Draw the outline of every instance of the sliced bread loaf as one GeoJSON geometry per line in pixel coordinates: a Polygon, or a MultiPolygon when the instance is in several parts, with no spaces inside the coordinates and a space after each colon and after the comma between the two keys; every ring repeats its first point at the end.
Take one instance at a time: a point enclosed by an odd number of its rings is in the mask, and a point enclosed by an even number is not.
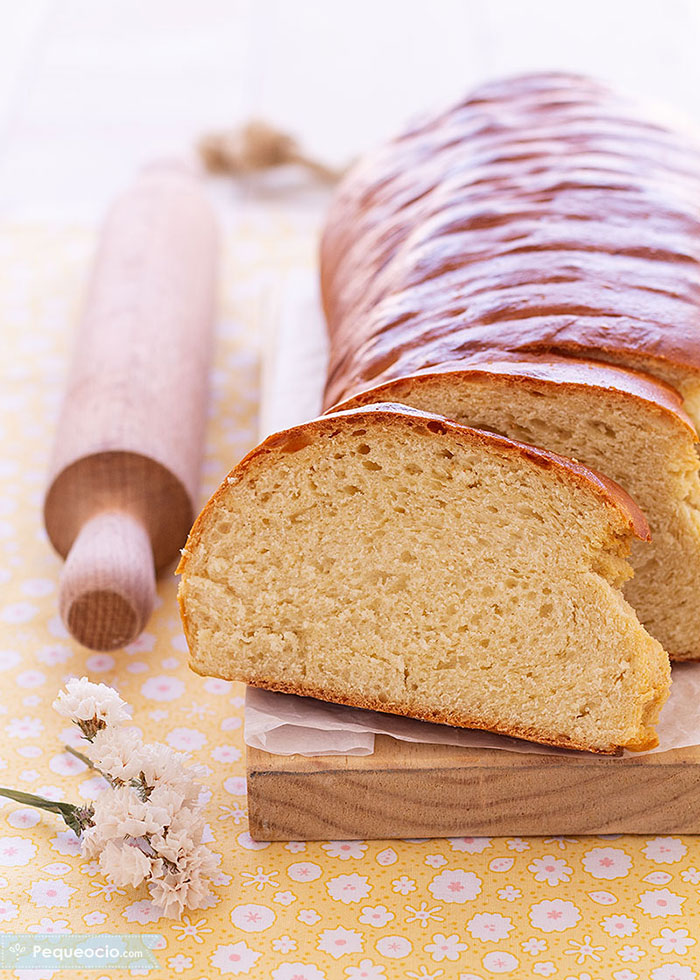
{"type": "Polygon", "coordinates": [[[660,644],[647,633],[618,588],[632,573],[626,557],[632,537],[648,538],[648,529],[641,511],[615,483],[570,460],[404,406],[381,404],[332,414],[268,438],[233,470],[195,522],[182,558],[179,600],[194,671],[263,687],[460,726],[491,730],[546,743],[610,754],[623,747],[642,748],[655,744],[654,724],[669,690],[669,661],[660,644]]]}
{"type": "Polygon", "coordinates": [[[652,377],[600,363],[518,355],[508,360],[498,359],[477,363],[456,359],[439,367],[379,385],[342,402],[341,409],[381,401],[395,401],[442,414],[461,423],[486,429],[572,457],[620,482],[644,512],[651,528],[652,542],[632,542],[631,561],[635,573],[623,590],[645,627],[658,639],[674,660],[700,660],[700,459],[696,451],[697,435],[675,391],[652,377]]]}

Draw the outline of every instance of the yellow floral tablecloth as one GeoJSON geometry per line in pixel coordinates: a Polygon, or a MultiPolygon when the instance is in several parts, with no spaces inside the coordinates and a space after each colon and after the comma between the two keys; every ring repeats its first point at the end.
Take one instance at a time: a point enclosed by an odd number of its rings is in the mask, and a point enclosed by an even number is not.
{"type": "MultiPolygon", "coordinates": [[[[20,225],[0,232],[0,320],[3,343],[0,391],[2,453],[0,459],[0,783],[67,800],[89,799],[101,782],[61,748],[76,735],[50,707],[66,678],[84,674],[119,688],[145,737],[187,751],[209,771],[208,838],[222,859],[211,906],[174,922],[161,917],[144,893],[106,886],[95,864],[81,860],[75,839],[58,818],[4,801],[0,807],[0,927],[4,932],[158,933],[160,968],[149,975],[197,980],[237,976],[278,980],[377,980],[431,978],[554,977],[563,980],[693,980],[700,977],[700,845],[696,838],[633,837],[412,840],[270,844],[252,841],[247,832],[242,723],[244,686],[190,674],[176,609],[174,577],[161,581],[158,608],[144,636],[126,650],[110,654],[88,652],[69,639],[55,611],[59,562],[43,534],[40,511],[48,451],[56,419],[69,344],[93,239],[87,229],[20,225]]],[[[278,288],[287,273],[314,260],[311,229],[273,214],[244,222],[228,240],[222,279],[220,325],[204,492],[208,494],[254,440],[261,313],[267,289],[278,288]]],[[[70,972],[71,977],[116,976],[120,973],[70,972]]],[[[32,979],[67,974],[33,970],[32,979]]]]}

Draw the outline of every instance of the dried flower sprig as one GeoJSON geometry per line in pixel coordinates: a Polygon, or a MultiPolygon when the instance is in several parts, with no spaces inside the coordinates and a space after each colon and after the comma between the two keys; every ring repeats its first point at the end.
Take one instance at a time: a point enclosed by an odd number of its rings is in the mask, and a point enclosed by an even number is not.
{"type": "Polygon", "coordinates": [[[84,677],[71,679],[53,703],[60,715],[70,718],[79,728],[86,745],[85,754],[67,746],[67,750],[101,774],[110,786],[89,806],[53,801],[21,791],[0,788],[0,794],[23,804],[57,813],[80,839],[82,854],[97,861],[106,879],[118,887],[147,884],[153,901],[169,916],[180,916],[185,909],[205,908],[210,898],[209,883],[221,859],[202,843],[205,828],[198,767],[187,765],[187,756],[160,744],[144,744],[137,730],[120,725],[132,719],[127,707],[117,692],[103,684],[94,684],[84,677]]]}

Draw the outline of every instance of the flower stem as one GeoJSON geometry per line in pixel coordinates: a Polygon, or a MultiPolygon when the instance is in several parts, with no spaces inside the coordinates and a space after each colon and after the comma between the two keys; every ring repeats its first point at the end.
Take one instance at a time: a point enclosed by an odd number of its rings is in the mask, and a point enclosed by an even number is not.
{"type": "Polygon", "coordinates": [[[100,775],[113,787],[117,785],[116,781],[106,773],[100,769],[85,755],[72,747],[68,745],[63,746],[67,752],[77,758],[100,775]]]}
{"type": "Polygon", "coordinates": [[[0,796],[6,797],[26,806],[30,806],[55,813],[61,816],[66,824],[79,837],[85,827],[92,825],[92,816],[94,812],[91,807],[86,808],[74,804],[46,799],[37,795],[0,786],[0,796]]]}

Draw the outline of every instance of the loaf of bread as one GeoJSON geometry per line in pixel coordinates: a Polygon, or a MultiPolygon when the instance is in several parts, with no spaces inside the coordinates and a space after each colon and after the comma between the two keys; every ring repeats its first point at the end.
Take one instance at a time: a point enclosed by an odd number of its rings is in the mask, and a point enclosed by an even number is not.
{"type": "Polygon", "coordinates": [[[635,576],[624,591],[649,629],[676,659],[700,659],[700,488],[694,430],[700,417],[700,151],[687,134],[674,132],[591,80],[571,75],[539,74],[487,85],[450,110],[424,120],[359,164],[343,183],[332,207],[322,246],[322,290],[332,346],[325,405],[359,405],[374,400],[400,401],[574,457],[619,481],[643,508],[652,528],[652,546],[632,548],[635,576]],[[475,372],[474,363],[494,361],[475,372]]]}
{"type": "Polygon", "coordinates": [[[670,676],[667,654],[642,626],[618,587],[632,572],[625,558],[632,537],[648,538],[648,529],[641,511],[617,485],[569,459],[401,405],[379,404],[328,415],[269,438],[236,466],[195,522],[182,558],[179,600],[194,671],[258,686],[460,726],[485,729],[556,745],[607,753],[655,744],[654,724],[668,692],[670,676]]]}

